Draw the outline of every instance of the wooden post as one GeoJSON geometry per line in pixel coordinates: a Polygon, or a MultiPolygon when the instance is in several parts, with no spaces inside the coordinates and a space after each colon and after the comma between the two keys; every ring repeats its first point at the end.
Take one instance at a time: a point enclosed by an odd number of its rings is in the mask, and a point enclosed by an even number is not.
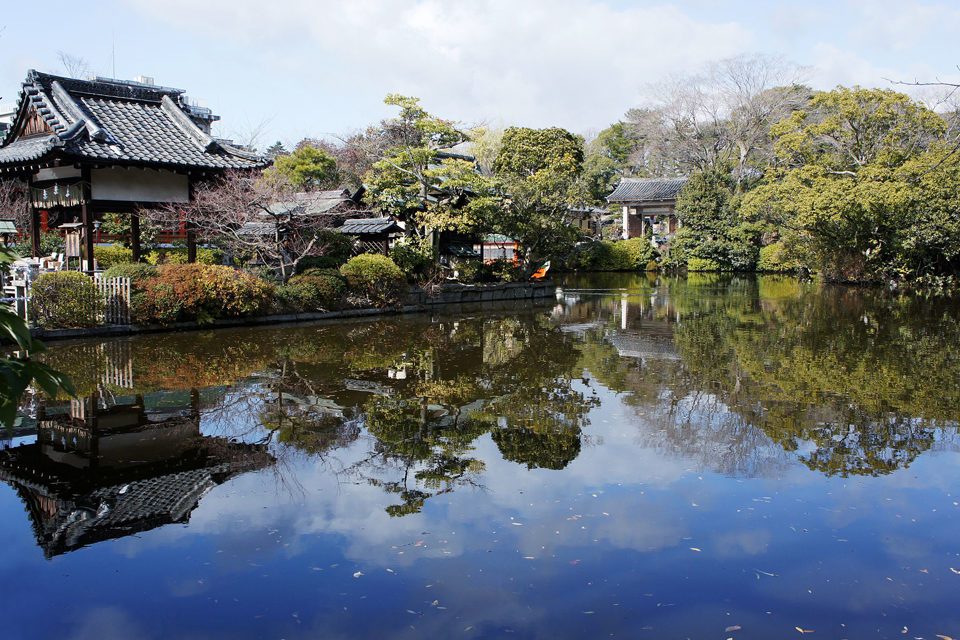
{"type": "Polygon", "coordinates": [[[31,211],[31,226],[32,248],[32,257],[40,257],[41,245],[40,241],[41,237],[41,227],[40,212],[31,203],[30,207],[31,211]]]}
{"type": "Polygon", "coordinates": [[[85,258],[87,262],[87,267],[86,272],[92,276],[95,270],[94,265],[94,236],[95,232],[93,222],[93,214],[88,204],[85,203],[81,205],[82,220],[85,239],[84,237],[85,258]]]}
{"type": "Polygon", "coordinates": [[[132,261],[137,264],[141,259],[141,235],[139,214],[134,211],[131,215],[131,225],[130,238],[132,254],[132,261]]]}
{"type": "Polygon", "coordinates": [[[191,264],[196,262],[197,255],[196,236],[194,226],[188,221],[186,224],[187,258],[187,262],[191,264]]]}

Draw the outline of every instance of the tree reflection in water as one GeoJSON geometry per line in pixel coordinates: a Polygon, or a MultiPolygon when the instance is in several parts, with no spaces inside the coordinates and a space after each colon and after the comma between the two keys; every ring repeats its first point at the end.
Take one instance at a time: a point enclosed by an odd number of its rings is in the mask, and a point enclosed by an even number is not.
{"type": "Polygon", "coordinates": [[[418,512],[431,497],[466,487],[483,488],[486,466],[477,444],[487,436],[504,458],[530,469],[562,470],[575,461],[588,441],[591,411],[614,398],[628,408],[639,443],[721,473],[736,476],[774,474],[798,460],[812,470],[830,475],[885,474],[904,468],[930,448],[956,446],[960,380],[960,325],[956,303],[897,296],[879,291],[825,287],[786,279],[713,277],[661,278],[646,276],[571,278],[555,308],[481,314],[466,317],[424,316],[318,325],[173,334],[52,346],[44,358],[74,378],[84,394],[172,396],[194,387],[203,390],[199,410],[203,427],[227,438],[268,445],[282,470],[284,457],[293,454],[333,459],[339,451],[363,449],[337,470],[353,480],[380,487],[397,500],[386,510],[396,516],[418,512]]]}

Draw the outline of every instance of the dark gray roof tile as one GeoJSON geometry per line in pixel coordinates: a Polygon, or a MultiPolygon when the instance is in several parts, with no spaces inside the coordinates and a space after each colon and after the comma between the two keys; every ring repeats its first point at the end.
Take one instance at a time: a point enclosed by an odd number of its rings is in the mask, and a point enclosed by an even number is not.
{"type": "Polygon", "coordinates": [[[607,201],[612,203],[674,200],[687,180],[686,178],[666,179],[644,179],[622,178],[614,191],[607,197],[607,201]]]}

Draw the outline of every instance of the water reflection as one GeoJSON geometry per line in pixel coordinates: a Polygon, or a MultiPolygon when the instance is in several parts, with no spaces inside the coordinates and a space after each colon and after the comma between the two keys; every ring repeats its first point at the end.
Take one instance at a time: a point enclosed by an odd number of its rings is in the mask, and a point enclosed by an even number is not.
{"type": "MultiPolygon", "coordinates": [[[[827,475],[885,474],[907,466],[930,447],[955,447],[960,388],[960,362],[952,346],[960,342],[960,323],[950,303],[895,298],[876,291],[824,288],[785,279],[657,279],[649,278],[567,281],[552,311],[363,322],[335,325],[160,336],[56,347],[47,358],[70,373],[87,392],[154,394],[159,398],[174,397],[196,387],[219,391],[203,410],[210,423],[222,422],[228,438],[257,438],[319,457],[364,439],[369,454],[343,471],[397,496],[387,512],[395,516],[418,512],[428,498],[467,485],[482,488],[485,465],[472,448],[479,437],[489,434],[503,458],[531,469],[563,470],[591,440],[585,433],[598,400],[593,384],[618,393],[635,412],[637,442],[732,476],[768,475],[796,460],[827,475]]],[[[144,419],[141,405],[110,408],[137,429],[144,419]]],[[[49,427],[41,427],[41,439],[61,436],[49,427]]],[[[103,408],[94,422],[107,421],[103,408]]]]}
{"type": "MultiPolygon", "coordinates": [[[[201,622],[224,606],[216,624],[236,636],[498,636],[518,630],[529,636],[590,637],[652,628],[651,637],[715,636],[731,625],[750,626],[756,637],[783,637],[800,625],[830,637],[870,637],[889,613],[886,636],[926,620],[953,620],[956,496],[960,384],[960,315],[956,302],[903,298],[872,290],[830,288],[782,279],[593,276],[566,280],[557,299],[544,306],[286,327],[186,333],[53,345],[44,357],[75,377],[83,400],[34,398],[24,406],[25,420],[0,464],[0,474],[27,506],[38,542],[49,557],[96,541],[114,539],[65,557],[116,563],[111,551],[139,559],[129,571],[163,578],[212,566],[223,581],[214,589],[205,574],[158,599],[179,612],[186,600],[202,610],[163,627],[167,635],[216,635],[201,622]],[[307,630],[296,615],[322,610],[307,630]]],[[[51,594],[68,589],[58,577],[35,567],[51,594]]],[[[131,598],[123,615],[143,612],[131,598]]],[[[927,637],[949,631],[949,625],[925,630],[927,637]]]]}
{"type": "Polygon", "coordinates": [[[31,519],[37,542],[48,558],[94,543],[145,531],[165,524],[186,522],[204,494],[214,487],[246,471],[266,467],[274,461],[262,445],[245,444],[200,434],[199,392],[195,388],[183,395],[184,408],[173,408],[168,397],[162,407],[154,406],[141,395],[124,399],[95,394],[63,402],[41,399],[36,405],[36,441],[0,451],[0,478],[16,489],[31,519]]]}

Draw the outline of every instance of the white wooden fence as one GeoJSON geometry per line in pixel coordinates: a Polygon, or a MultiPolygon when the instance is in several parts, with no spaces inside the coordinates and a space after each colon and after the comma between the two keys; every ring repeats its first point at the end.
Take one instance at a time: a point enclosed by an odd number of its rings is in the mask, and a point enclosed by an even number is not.
{"type": "Polygon", "coordinates": [[[105,324],[130,324],[131,282],[129,278],[103,278],[98,274],[94,276],[94,281],[104,301],[104,309],[100,320],[105,324]]]}
{"type": "MultiPolygon", "coordinates": [[[[98,274],[92,279],[103,302],[103,308],[99,315],[99,321],[105,325],[122,325],[131,323],[131,282],[129,278],[103,278],[98,274]]],[[[3,288],[3,297],[19,316],[30,322],[30,283],[22,278],[9,278],[3,288]]]]}

